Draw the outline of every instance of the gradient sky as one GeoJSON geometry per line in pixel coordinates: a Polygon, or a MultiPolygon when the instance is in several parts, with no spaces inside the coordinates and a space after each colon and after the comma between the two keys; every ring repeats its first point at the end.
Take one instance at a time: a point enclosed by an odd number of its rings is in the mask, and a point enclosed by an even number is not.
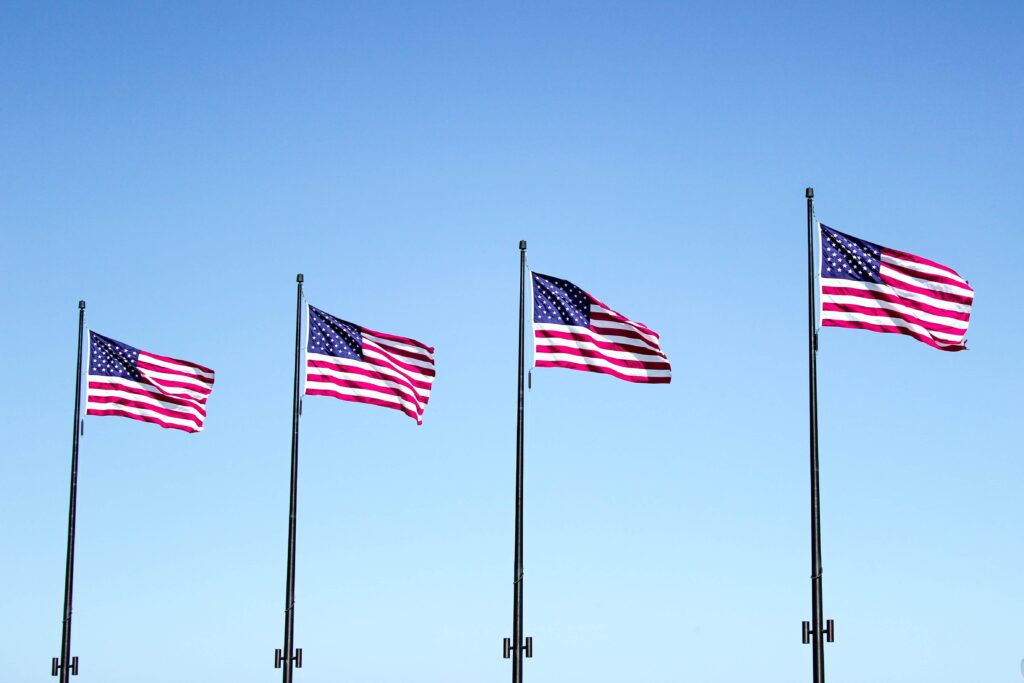
{"type": "Polygon", "coordinates": [[[810,618],[804,187],[815,186],[819,219],[839,230],[948,264],[970,279],[977,293],[967,353],[944,354],[908,338],[827,328],[819,356],[825,617],[836,619],[837,642],[826,647],[829,682],[1019,682],[1024,651],[1021,420],[1022,108],[1024,104],[1024,7],[1019,3],[303,3],[3,3],[0,7],[0,176],[4,384],[0,493],[2,681],[49,681],[50,658],[59,653],[78,299],[87,299],[90,328],[149,351],[204,363],[218,372],[205,432],[192,436],[120,418],[88,418],[81,446],[73,653],[81,658],[81,683],[278,681],[272,662],[283,630],[295,273],[305,273],[309,302],[346,319],[435,345],[438,376],[422,428],[398,412],[310,396],[304,404],[300,457],[296,638],[306,660],[295,681],[470,683],[509,680],[500,641],[511,632],[518,240],[528,239],[531,267],[573,281],[611,306],[659,331],[675,372],[671,386],[643,386],[561,369],[535,370],[527,410],[525,627],[536,648],[524,671],[530,683],[810,681],[810,648],[800,643],[800,620],[810,618]]]}

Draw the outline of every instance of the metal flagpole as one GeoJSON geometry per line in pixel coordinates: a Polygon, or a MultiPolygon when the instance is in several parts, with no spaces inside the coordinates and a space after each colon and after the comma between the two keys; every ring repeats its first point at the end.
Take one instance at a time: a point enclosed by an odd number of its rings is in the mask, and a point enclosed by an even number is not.
{"type": "Polygon", "coordinates": [[[802,622],[802,640],[804,644],[812,643],[813,683],[824,683],[825,678],[824,657],[824,641],[833,642],[834,638],[833,619],[823,623],[819,470],[817,400],[816,354],[818,347],[816,320],[814,265],[814,188],[807,187],[805,193],[807,204],[808,306],[809,411],[811,506],[812,622],[802,622]]]}
{"type": "Polygon", "coordinates": [[[290,683],[293,679],[293,665],[299,669],[302,665],[302,648],[295,648],[293,653],[294,637],[294,611],[296,536],[297,484],[299,423],[301,412],[300,379],[301,343],[302,330],[301,325],[304,276],[300,273],[296,276],[297,288],[296,321],[292,431],[288,547],[284,647],[275,651],[275,668],[283,668],[283,683],[290,683]]]}
{"type": "Polygon", "coordinates": [[[523,513],[524,469],[524,377],[526,290],[527,265],[526,256],[527,242],[523,240],[519,242],[520,253],[520,293],[519,316],[518,365],[518,396],[516,454],[516,500],[515,523],[514,587],[513,632],[512,638],[504,638],[503,658],[512,658],[512,683],[522,683],[523,656],[532,657],[532,638],[523,638],[523,513]]]}
{"type": "Polygon", "coordinates": [[[78,459],[81,416],[80,415],[83,337],[84,333],[84,319],[86,304],[85,300],[80,300],[78,306],[79,312],[77,358],[76,371],[70,492],[64,600],[61,651],[60,657],[52,659],[51,674],[59,677],[60,683],[67,683],[69,675],[78,675],[78,657],[70,657],[75,537],[76,521],[78,459]]]}

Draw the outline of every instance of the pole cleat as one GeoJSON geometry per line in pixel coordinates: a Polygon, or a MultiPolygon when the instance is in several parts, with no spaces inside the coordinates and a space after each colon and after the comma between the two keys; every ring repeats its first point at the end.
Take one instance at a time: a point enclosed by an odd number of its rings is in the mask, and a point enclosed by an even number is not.
{"type": "MultiPolygon", "coordinates": [[[[59,676],[61,667],[59,658],[53,656],[51,666],[51,676],[55,677],[59,676]]],[[[78,656],[72,656],[69,668],[70,675],[77,676],[79,672],[78,656]]]]}
{"type": "MultiPolygon", "coordinates": [[[[277,648],[275,651],[275,658],[274,669],[280,669],[285,659],[281,648],[277,648]]],[[[295,654],[291,659],[294,663],[296,668],[302,668],[302,648],[295,648],[295,654]]]]}

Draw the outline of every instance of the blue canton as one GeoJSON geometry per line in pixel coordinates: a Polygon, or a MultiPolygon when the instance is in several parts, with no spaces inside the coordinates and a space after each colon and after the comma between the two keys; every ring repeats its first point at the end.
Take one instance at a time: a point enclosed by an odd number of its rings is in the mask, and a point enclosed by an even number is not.
{"type": "Polygon", "coordinates": [[[139,353],[138,349],[91,331],[90,333],[89,375],[119,377],[135,381],[143,380],[137,368],[139,353]]]}
{"type": "Polygon", "coordinates": [[[357,325],[340,319],[309,305],[309,327],[307,351],[336,357],[347,358],[362,361],[363,357],[361,328],[357,325]]]}
{"type": "Polygon", "coordinates": [[[821,276],[827,278],[838,278],[882,284],[880,273],[880,259],[882,247],[876,244],[850,236],[821,224],[821,276]]]}
{"type": "Polygon", "coordinates": [[[534,322],[590,327],[590,299],[583,290],[570,282],[550,276],[532,273],[533,282],[534,322]]]}

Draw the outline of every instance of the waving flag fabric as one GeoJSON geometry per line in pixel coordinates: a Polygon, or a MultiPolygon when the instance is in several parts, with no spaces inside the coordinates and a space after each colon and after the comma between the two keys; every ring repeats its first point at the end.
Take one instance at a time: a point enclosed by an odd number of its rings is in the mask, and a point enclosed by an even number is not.
{"type": "Polygon", "coordinates": [[[308,306],[309,330],[307,348],[306,394],[330,396],[343,400],[371,404],[400,410],[422,424],[422,416],[429,399],[434,375],[434,349],[416,340],[371,330],[338,318],[312,306],[308,306]]]}
{"type": "Polygon", "coordinates": [[[97,333],[90,331],[90,349],[86,399],[87,414],[121,416],[188,432],[202,431],[206,415],[205,405],[214,385],[214,371],[194,363],[149,353],[97,333]]]}
{"type": "Polygon", "coordinates": [[[963,351],[975,292],[956,271],[935,262],[909,253],[887,248],[843,233],[820,224],[821,258],[820,268],[822,325],[862,329],[879,332],[905,334],[943,351],[963,351]]]}
{"type": "Polygon", "coordinates": [[[571,282],[551,276],[533,273],[533,324],[535,340],[535,366],[540,367],[557,367],[608,374],[627,381],[641,383],[670,383],[671,367],[659,344],[659,335],[643,324],[633,321],[611,309],[571,282]]]}

